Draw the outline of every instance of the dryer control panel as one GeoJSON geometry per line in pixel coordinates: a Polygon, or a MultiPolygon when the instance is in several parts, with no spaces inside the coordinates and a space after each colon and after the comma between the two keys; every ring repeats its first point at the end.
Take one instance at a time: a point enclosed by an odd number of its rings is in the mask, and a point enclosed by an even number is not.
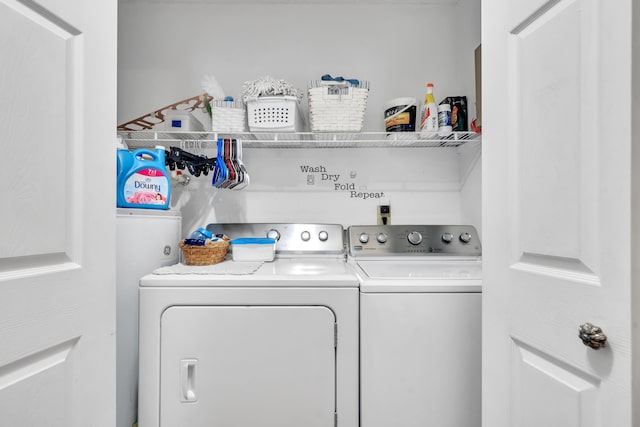
{"type": "Polygon", "coordinates": [[[221,234],[229,236],[231,239],[251,237],[268,237],[276,240],[276,254],[281,255],[293,254],[312,255],[344,255],[345,251],[344,242],[344,230],[341,224],[297,223],[218,223],[206,225],[207,230],[211,231],[214,235],[221,234]]]}
{"type": "Polygon", "coordinates": [[[470,225],[365,225],[361,226],[352,226],[348,228],[349,255],[354,256],[474,256],[478,256],[482,254],[481,244],[475,228],[470,225]]]}

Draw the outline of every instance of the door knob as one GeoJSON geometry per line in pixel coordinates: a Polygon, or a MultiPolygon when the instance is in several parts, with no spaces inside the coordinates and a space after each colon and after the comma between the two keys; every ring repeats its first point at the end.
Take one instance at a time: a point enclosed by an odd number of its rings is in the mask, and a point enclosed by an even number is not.
{"type": "Polygon", "coordinates": [[[607,336],[603,333],[601,328],[590,323],[586,323],[581,325],[579,329],[579,336],[585,345],[596,350],[606,346],[607,336]]]}

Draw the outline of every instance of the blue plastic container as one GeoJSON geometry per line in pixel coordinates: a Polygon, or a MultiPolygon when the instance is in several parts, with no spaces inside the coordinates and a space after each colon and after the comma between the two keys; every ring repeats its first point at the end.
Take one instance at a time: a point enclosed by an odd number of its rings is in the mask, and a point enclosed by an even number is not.
{"type": "Polygon", "coordinates": [[[161,146],[156,146],[154,151],[146,149],[139,149],[132,152],[119,149],[117,153],[117,207],[128,208],[169,209],[171,190],[170,182],[165,163],[165,148],[161,146]]]}

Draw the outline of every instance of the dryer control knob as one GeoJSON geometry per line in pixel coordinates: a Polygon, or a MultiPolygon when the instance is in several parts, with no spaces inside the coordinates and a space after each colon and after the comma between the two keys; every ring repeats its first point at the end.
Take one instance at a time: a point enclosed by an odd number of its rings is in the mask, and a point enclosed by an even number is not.
{"type": "Polygon", "coordinates": [[[325,231],[320,231],[318,235],[319,240],[322,241],[327,241],[329,236],[328,237],[328,233],[325,231]]]}
{"type": "Polygon", "coordinates": [[[465,244],[470,242],[472,238],[471,234],[467,232],[463,232],[459,237],[459,240],[465,244]]]}
{"type": "Polygon", "coordinates": [[[280,238],[280,234],[276,229],[272,229],[267,232],[267,237],[270,238],[275,239],[277,242],[280,238]]]}
{"type": "Polygon", "coordinates": [[[303,231],[301,234],[301,239],[304,241],[309,241],[311,237],[311,235],[309,231],[303,231]]]}
{"type": "Polygon", "coordinates": [[[453,234],[448,232],[446,232],[442,234],[441,239],[444,243],[451,243],[453,240],[453,234]]]}
{"type": "Polygon", "coordinates": [[[369,238],[368,234],[365,233],[361,233],[359,236],[359,241],[362,243],[368,243],[369,239],[369,238]]]}
{"type": "Polygon", "coordinates": [[[383,233],[379,233],[377,236],[377,241],[382,244],[387,242],[387,235],[383,233]]]}
{"type": "Polygon", "coordinates": [[[412,231],[414,232],[410,232],[407,236],[408,241],[413,245],[417,245],[421,243],[423,239],[422,235],[418,232],[416,231],[412,231]]]}

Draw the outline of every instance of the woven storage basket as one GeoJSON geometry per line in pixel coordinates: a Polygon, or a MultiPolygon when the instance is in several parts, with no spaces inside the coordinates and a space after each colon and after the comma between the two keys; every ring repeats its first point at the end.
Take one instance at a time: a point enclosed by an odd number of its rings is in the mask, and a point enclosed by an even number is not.
{"type": "Polygon", "coordinates": [[[190,265],[209,265],[216,264],[223,261],[227,254],[229,247],[229,241],[225,239],[220,239],[216,241],[207,241],[204,246],[199,246],[187,245],[182,241],[178,243],[183,253],[185,264],[190,265]]]}
{"type": "Polygon", "coordinates": [[[246,132],[246,110],[243,102],[237,101],[213,101],[211,105],[212,131],[215,132],[227,132],[231,133],[242,132],[246,132]]]}
{"type": "Polygon", "coordinates": [[[301,131],[304,124],[304,121],[300,112],[298,99],[294,96],[284,96],[265,96],[252,100],[247,101],[247,113],[248,125],[251,132],[267,131],[268,132],[296,132],[301,131]]]}
{"type": "Polygon", "coordinates": [[[308,94],[310,126],[312,132],[358,132],[362,131],[369,90],[369,85],[366,81],[353,85],[345,81],[341,82],[331,81],[310,81],[309,85],[308,94]]]}

